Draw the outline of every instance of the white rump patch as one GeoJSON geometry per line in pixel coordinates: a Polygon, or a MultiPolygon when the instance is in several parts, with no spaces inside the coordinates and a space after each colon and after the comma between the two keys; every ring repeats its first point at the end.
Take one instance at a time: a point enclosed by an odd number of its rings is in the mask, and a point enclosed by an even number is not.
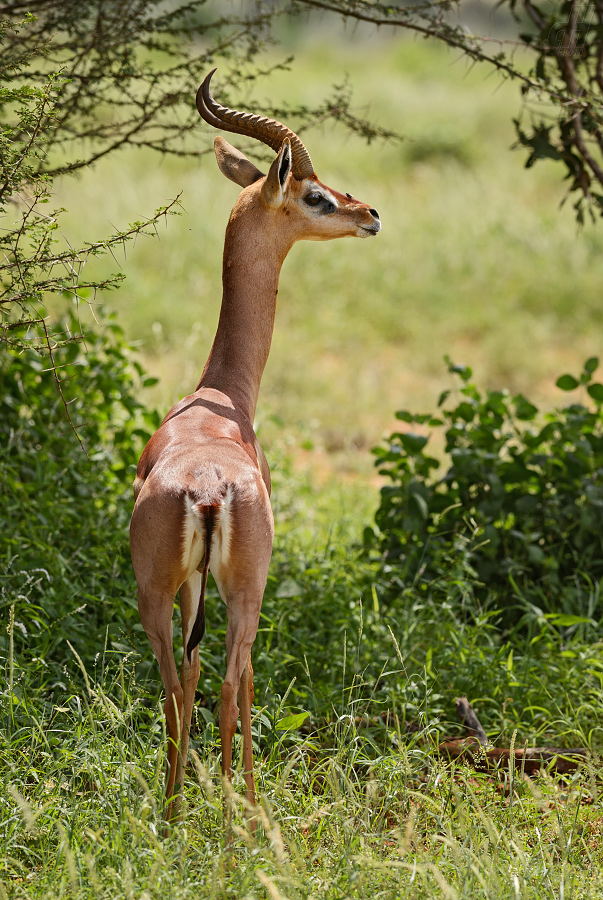
{"type": "Polygon", "coordinates": [[[182,541],[182,564],[185,575],[184,580],[188,579],[197,569],[200,564],[204,550],[204,525],[191,498],[186,494],[185,499],[185,513],[183,522],[182,541]]]}
{"type": "Polygon", "coordinates": [[[229,485],[217,513],[212,539],[210,561],[210,566],[213,573],[227,566],[230,554],[232,534],[232,515],[233,487],[229,485]]]}

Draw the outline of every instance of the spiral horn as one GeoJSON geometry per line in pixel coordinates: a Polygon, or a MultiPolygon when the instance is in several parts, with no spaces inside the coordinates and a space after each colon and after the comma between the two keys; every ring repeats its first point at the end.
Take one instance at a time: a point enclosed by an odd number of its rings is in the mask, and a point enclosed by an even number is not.
{"type": "Polygon", "coordinates": [[[295,133],[279,122],[273,119],[248,113],[232,110],[217,103],[210,94],[209,86],[215,67],[205,78],[196,95],[196,105],[201,117],[212,126],[223,130],[257,139],[278,152],[284,140],[289,139],[292,152],[292,175],[299,180],[314,176],[314,169],[309,155],[303,143],[295,133]]]}

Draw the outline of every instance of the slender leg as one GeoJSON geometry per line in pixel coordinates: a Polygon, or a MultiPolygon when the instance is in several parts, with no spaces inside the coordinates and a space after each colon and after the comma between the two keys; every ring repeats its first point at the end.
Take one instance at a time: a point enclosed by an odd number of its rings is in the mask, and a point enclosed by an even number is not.
{"type": "MultiPolygon", "coordinates": [[[[228,605],[229,621],[227,631],[227,672],[222,688],[222,705],[220,713],[220,730],[222,750],[222,772],[224,777],[230,781],[232,772],[232,741],[236,728],[239,712],[237,704],[237,693],[241,703],[241,714],[244,748],[244,763],[246,787],[246,795],[249,801],[255,803],[255,791],[253,783],[253,765],[250,712],[251,708],[251,676],[248,670],[250,663],[250,653],[257,631],[262,595],[257,598],[252,599],[240,595],[229,598],[228,605]]],[[[227,809],[227,823],[229,820],[229,810],[227,809]]]]}
{"type": "Polygon", "coordinates": [[[190,728],[196,690],[200,674],[199,648],[197,647],[192,651],[190,663],[186,651],[181,668],[181,682],[183,689],[183,703],[184,711],[179,770],[176,777],[178,783],[182,784],[183,772],[186,767],[188,756],[188,749],[190,734],[190,728]]]}
{"type": "Polygon", "coordinates": [[[200,672],[199,650],[197,646],[193,651],[189,660],[186,650],[188,641],[196,616],[199,602],[201,583],[201,574],[196,572],[180,587],[179,592],[184,648],[184,654],[180,674],[180,680],[183,691],[183,707],[182,724],[180,738],[180,752],[177,758],[174,785],[174,799],[172,809],[172,819],[177,818],[181,808],[181,792],[183,787],[184,773],[187,762],[191,720],[195,694],[200,672]]]}
{"type": "Polygon", "coordinates": [[[227,561],[212,570],[222,598],[226,604],[228,621],[226,637],[227,669],[222,688],[222,704],[220,712],[220,731],[222,750],[222,772],[225,779],[231,780],[232,756],[232,743],[239,715],[237,697],[240,703],[243,739],[243,757],[247,800],[255,804],[255,789],[253,777],[253,751],[251,739],[251,707],[253,696],[253,685],[250,653],[257,633],[263,596],[267,578],[272,548],[273,526],[272,514],[265,486],[259,477],[256,487],[247,494],[235,494],[230,511],[231,527],[227,561]]]}
{"type": "MultiPolygon", "coordinates": [[[[238,710],[235,699],[236,693],[232,684],[225,680],[222,686],[221,695],[221,704],[219,721],[220,739],[222,754],[221,768],[223,777],[230,782],[232,777],[232,742],[236,729],[238,710]]],[[[226,638],[226,646],[227,662],[231,657],[233,641],[231,624],[229,620],[227,627],[226,638]]],[[[226,807],[226,816],[228,824],[230,820],[230,809],[226,807]]]]}
{"type": "Polygon", "coordinates": [[[172,619],[174,598],[167,593],[151,590],[139,590],[138,604],[141,620],[155,656],[158,662],[166,696],[164,708],[168,738],[166,792],[166,818],[170,821],[172,809],[171,799],[173,795],[179,756],[179,747],[183,729],[183,692],[177,673],[173,652],[172,619]]]}
{"type": "MultiPolygon", "coordinates": [[[[233,687],[225,682],[222,687],[221,696],[222,700],[219,720],[220,740],[222,752],[221,770],[223,778],[231,782],[232,776],[232,742],[236,729],[238,712],[234,699],[235,695],[233,687]],[[232,707],[234,702],[235,711],[233,719],[232,707]]],[[[231,806],[225,796],[224,805],[224,814],[228,832],[228,843],[233,839],[230,832],[231,812],[231,806]]]]}
{"type": "MultiPolygon", "coordinates": [[[[251,707],[254,699],[253,672],[250,656],[248,662],[242,674],[238,696],[240,710],[241,728],[243,739],[243,763],[244,777],[246,784],[246,799],[250,805],[255,806],[256,802],[256,795],[253,768],[253,751],[251,727],[251,707]]],[[[250,818],[251,831],[255,831],[257,823],[255,818],[250,818]]]]}

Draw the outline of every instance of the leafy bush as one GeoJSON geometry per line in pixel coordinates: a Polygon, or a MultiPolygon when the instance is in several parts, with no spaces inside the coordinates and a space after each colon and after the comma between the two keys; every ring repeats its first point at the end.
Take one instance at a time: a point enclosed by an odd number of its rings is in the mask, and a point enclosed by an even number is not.
{"type": "Polygon", "coordinates": [[[599,361],[591,357],[578,378],[563,374],[556,385],[564,391],[582,390],[585,400],[544,414],[522,394],[512,395],[506,390],[479,390],[471,380],[471,369],[448,362],[450,372],[461,382],[452,407],[445,406],[452,393],[446,390],[439,398],[437,415],[397,412],[397,417],[406,424],[420,426],[421,433],[401,430],[390,435],[384,447],[374,448],[380,472],[392,482],[382,489],[380,506],[376,515],[376,540],[388,567],[392,567],[403,581],[447,596],[458,588],[459,568],[472,584],[473,599],[478,602],[490,601],[503,611],[506,625],[523,625],[548,615],[558,626],[573,627],[593,617],[599,604],[599,580],[603,573],[603,384],[592,380],[599,361]],[[445,464],[428,451],[428,443],[444,439],[445,464]]]}
{"type": "MultiPolygon", "coordinates": [[[[458,725],[453,698],[466,695],[471,698],[490,737],[508,746],[516,729],[519,742],[601,747],[603,738],[601,707],[603,668],[597,634],[592,624],[558,628],[560,617],[541,618],[537,628],[504,636],[496,625],[499,614],[495,609],[483,609],[474,593],[467,562],[460,558],[446,585],[407,585],[394,564],[372,562],[358,549],[335,542],[313,554],[307,545],[296,550],[289,537],[285,545],[276,547],[262,611],[260,628],[253,652],[257,704],[263,705],[270,719],[286,691],[286,711],[309,711],[311,724],[327,721],[334,724],[367,714],[375,726],[379,747],[388,739],[375,723],[381,713],[386,721],[395,714],[405,732],[456,734],[458,725]]],[[[213,623],[208,641],[216,641],[213,623]]]]}
{"type": "MultiPolygon", "coordinates": [[[[9,608],[14,605],[14,639],[16,648],[27,648],[28,657],[40,656],[56,679],[56,667],[70,657],[67,639],[80,649],[89,642],[101,652],[107,636],[108,648],[130,649],[123,636],[137,620],[135,589],[127,545],[127,531],[134,469],[142,444],[159,422],[157,414],[147,412],[135,397],[139,385],[150,384],[125,341],[120,328],[111,320],[102,331],[86,334],[86,345],[70,341],[55,350],[54,358],[64,386],[70,385],[69,413],[87,449],[86,455],[73,434],[50,365],[33,350],[8,351],[0,356],[0,533],[0,610],[5,623],[9,618],[9,608]]],[[[61,323],[66,333],[77,334],[82,328],[73,314],[61,323]]],[[[5,628],[0,629],[0,645],[6,647],[7,635],[5,628]]]]}

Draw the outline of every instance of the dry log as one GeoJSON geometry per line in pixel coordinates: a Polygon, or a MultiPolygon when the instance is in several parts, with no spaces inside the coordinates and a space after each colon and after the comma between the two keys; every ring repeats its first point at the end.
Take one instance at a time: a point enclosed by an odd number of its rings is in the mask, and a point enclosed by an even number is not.
{"type": "Polygon", "coordinates": [[[477,770],[484,771],[507,768],[511,759],[516,769],[522,769],[527,774],[533,774],[545,767],[561,774],[567,774],[574,771],[585,762],[587,754],[586,748],[517,748],[513,750],[506,748],[497,748],[485,749],[474,736],[469,738],[449,740],[439,744],[439,755],[451,759],[455,759],[473,766],[477,770]]]}
{"type": "MultiPolygon", "coordinates": [[[[465,738],[448,739],[439,744],[438,753],[440,757],[457,760],[471,766],[479,771],[508,771],[511,758],[515,768],[529,775],[533,775],[542,769],[548,769],[560,774],[567,774],[574,771],[585,762],[587,755],[587,748],[514,748],[490,748],[488,738],[473,708],[466,697],[455,699],[457,713],[469,736],[465,738]]],[[[380,724],[393,725],[398,721],[392,711],[386,710],[376,716],[358,716],[355,720],[357,726],[375,726],[380,724]]],[[[418,729],[418,725],[406,723],[403,730],[407,733],[418,729]]]]}

